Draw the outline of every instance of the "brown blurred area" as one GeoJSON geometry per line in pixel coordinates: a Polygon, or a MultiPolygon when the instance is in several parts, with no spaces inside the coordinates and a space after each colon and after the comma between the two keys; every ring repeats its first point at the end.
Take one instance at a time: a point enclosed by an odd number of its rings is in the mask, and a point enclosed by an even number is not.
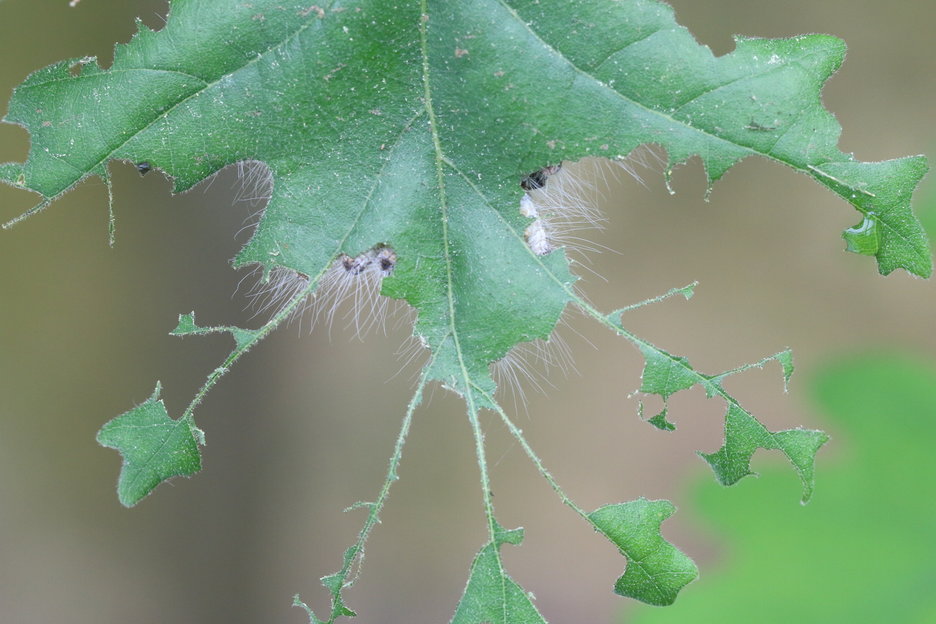
{"type": "MultiPolygon", "coordinates": [[[[170,413],[176,417],[231,347],[226,337],[171,338],[178,314],[195,310],[201,323],[255,325],[239,274],[227,264],[248,237],[243,225],[261,206],[236,200],[236,174],[230,170],[176,198],[158,172],[141,179],[130,164],[113,163],[118,244],[107,247],[107,189],[90,179],[41,214],[0,235],[0,550],[0,621],[22,624],[128,622],[219,623],[306,622],[305,614],[289,605],[297,591],[323,617],[329,605],[317,578],[335,571],[364,521],[362,512],[341,510],[377,494],[417,370],[402,364],[398,351],[411,331],[405,317],[361,341],[340,321],[328,327],[286,326],[250,353],[210,394],[195,416],[207,436],[202,474],[164,485],[132,511],[120,507],[114,492],[120,457],[93,441],[101,424],[149,397],[158,378],[170,413]]],[[[713,374],[792,346],[800,375],[807,375],[831,355],[879,344],[935,354],[933,285],[901,273],[879,277],[873,259],[844,253],[840,232],[861,220],[852,208],[811,181],[775,163],[752,158],[731,170],[704,202],[705,178],[697,160],[677,169],[668,195],[658,166],[639,168],[643,183],[602,168],[593,184],[609,222],[593,239],[617,252],[591,255],[590,270],[581,270],[583,291],[600,309],[610,310],[698,280],[701,284],[690,302],[675,299],[631,313],[625,321],[633,331],[713,374]]],[[[680,501],[687,479],[708,470],[693,452],[719,446],[723,405],[695,390],[673,398],[670,414],[680,429],[668,435],[640,422],[628,390],[638,388],[642,361],[636,350],[580,316],[570,315],[563,333],[574,355],[575,370],[550,372],[542,393],[527,383],[525,401],[505,393],[503,402],[565,490],[585,509],[642,496],[680,501]]],[[[732,33],[774,38],[818,31],[841,36],[849,45],[848,60],[824,91],[824,101],[844,126],[840,147],[862,160],[881,160],[926,152],[934,143],[933,107],[936,85],[931,41],[936,5],[931,2],[678,0],[676,17],[719,55],[732,49],[732,33]]],[[[470,429],[459,399],[435,387],[417,413],[397,483],[368,547],[363,576],[345,598],[362,621],[384,624],[449,621],[485,532],[470,429]]],[[[485,415],[496,505],[502,525],[527,527],[524,546],[503,548],[508,569],[551,622],[608,622],[626,611],[626,601],[609,592],[625,561],[562,504],[492,416],[485,415]]],[[[32,71],[63,58],[96,55],[109,65],[113,42],[129,40],[135,16],[157,29],[166,2],[85,0],[70,10],[67,1],[6,0],[0,3],[0,100],[32,71]]],[[[794,377],[789,395],[783,395],[779,372],[772,367],[730,379],[727,387],[771,428],[824,426],[794,377]]],[[[719,553],[681,512],[664,525],[664,534],[704,565],[719,553]]],[[[0,162],[25,159],[29,137],[19,126],[0,125],[0,162]]],[[[31,206],[31,196],[0,186],[0,219],[8,219],[31,206]]],[[[817,497],[822,493],[822,464],[837,454],[834,443],[821,453],[817,497]]],[[[789,504],[798,505],[799,485],[790,471],[789,504]]]]}

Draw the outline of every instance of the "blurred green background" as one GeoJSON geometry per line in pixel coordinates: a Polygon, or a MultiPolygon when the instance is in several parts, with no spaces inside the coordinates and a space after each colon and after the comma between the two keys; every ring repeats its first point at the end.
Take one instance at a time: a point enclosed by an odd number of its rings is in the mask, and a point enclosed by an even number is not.
{"type": "MultiPolygon", "coordinates": [[[[376,495],[417,368],[397,355],[410,331],[405,318],[361,342],[344,326],[286,326],[247,356],[210,394],[196,416],[208,438],[202,474],[165,485],[134,510],[120,508],[114,492],[120,457],[93,442],[102,423],[149,397],[158,378],[170,413],[176,417],[229,348],[226,337],[171,338],[177,315],[194,309],[205,324],[254,323],[240,274],[227,264],[250,234],[242,229],[261,205],[238,200],[237,175],[229,170],[177,198],[159,173],[140,178],[130,164],[113,164],[118,245],[106,245],[106,189],[98,180],[87,181],[42,214],[0,234],[0,346],[0,622],[144,622],[207,623],[305,622],[305,614],[289,606],[296,591],[321,614],[328,604],[317,577],[335,571],[364,518],[343,508],[376,495]]],[[[885,441],[892,454],[862,452],[869,421],[853,422],[849,412],[826,414],[810,396],[808,383],[834,355],[882,345],[913,352],[923,360],[936,358],[934,286],[901,273],[879,277],[873,259],[845,254],[839,232],[859,221],[858,213],[805,177],[763,160],[748,160],[731,171],[704,203],[704,175],[696,161],[677,170],[670,197],[656,165],[640,170],[644,184],[611,169],[598,175],[592,193],[610,220],[594,240],[619,252],[593,255],[591,266],[605,281],[582,269],[584,291],[601,309],[612,309],[699,279],[692,302],[671,301],[629,314],[629,328],[708,372],[720,371],[792,346],[799,370],[786,396],[776,370],[754,371],[728,381],[728,389],[774,430],[798,425],[829,430],[835,437],[820,454],[815,502],[803,509],[795,476],[768,454],[754,458],[766,477],[713,493],[687,485],[712,479],[695,452],[720,445],[723,406],[694,391],[673,397],[671,414],[680,429],[668,435],[638,421],[628,390],[638,387],[642,360],[630,346],[573,314],[564,332],[577,370],[550,371],[544,393],[527,385],[525,403],[505,393],[505,403],[562,486],[586,509],[641,496],[672,499],[680,508],[663,533],[700,562],[703,575],[682,597],[735,602],[741,592],[785,587],[788,601],[808,603],[827,589],[788,583],[792,568],[772,565],[785,551],[760,551],[756,540],[783,540],[801,567],[810,568],[833,556],[869,576],[879,570],[874,531],[887,531],[891,515],[877,508],[866,534],[852,526],[859,509],[874,508],[873,484],[841,474],[866,475],[900,461],[901,492],[931,492],[929,454],[885,441]],[[818,533],[841,534],[834,550],[813,548],[818,533]],[[721,580],[749,564],[744,587],[721,580]]],[[[719,55],[732,49],[731,34],[775,37],[818,31],[839,35],[850,45],[847,62],[824,90],[824,100],[845,127],[840,147],[867,161],[927,152],[936,141],[932,116],[936,77],[931,44],[934,2],[679,0],[676,17],[719,55]]],[[[370,543],[363,577],[345,597],[364,623],[448,622],[466,580],[469,563],[485,537],[470,431],[459,400],[437,388],[418,413],[394,492],[370,543]]],[[[676,610],[642,613],[609,592],[624,560],[559,502],[493,418],[487,419],[499,522],[528,529],[524,547],[503,550],[509,570],[551,622],[604,622],[678,616],[676,610]]],[[[0,3],[0,101],[31,71],[64,58],[96,55],[109,65],[113,42],[129,40],[135,16],[158,29],[166,2],[85,0],[70,10],[67,1],[7,0],[0,3]]],[[[886,593],[929,590],[915,570],[931,559],[932,549],[924,542],[902,554],[915,565],[890,571],[886,593]]],[[[884,400],[890,424],[924,439],[931,401],[907,412],[884,400]]],[[[25,159],[29,138],[22,128],[0,125],[0,162],[25,159]]],[[[0,218],[7,219],[32,205],[30,195],[0,187],[0,218]]],[[[909,507],[920,526],[931,527],[936,515],[931,496],[909,507]]],[[[882,609],[861,611],[871,621],[921,621],[882,609]]],[[[855,615],[823,610],[812,622],[859,621],[855,615]]],[[[936,221],[936,208],[923,192],[915,200],[936,221]]]]}

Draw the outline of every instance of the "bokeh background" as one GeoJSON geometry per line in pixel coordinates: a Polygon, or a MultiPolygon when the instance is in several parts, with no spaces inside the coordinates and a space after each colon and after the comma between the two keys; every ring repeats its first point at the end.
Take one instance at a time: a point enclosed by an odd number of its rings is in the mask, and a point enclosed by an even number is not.
{"type": "MultiPolygon", "coordinates": [[[[0,622],[144,622],[207,623],[305,622],[307,617],[289,604],[297,591],[322,616],[328,600],[317,579],[336,570],[363,521],[362,513],[342,509],[376,495],[417,370],[398,355],[410,331],[405,317],[361,341],[344,325],[283,328],[248,355],[211,393],[195,416],[207,435],[203,473],[162,486],[134,510],[122,509],[115,497],[119,455],[96,445],[94,435],[102,423],[149,397],[158,378],[171,415],[178,417],[205,377],[230,350],[226,337],[171,338],[177,315],[194,309],[205,324],[255,324],[240,274],[227,264],[250,234],[243,227],[261,206],[240,200],[236,173],[230,170],[176,198],[158,172],[141,179],[130,164],[112,164],[118,221],[117,246],[106,246],[107,193],[101,181],[89,180],[42,213],[0,237],[0,622]]],[[[834,357],[884,345],[914,353],[923,362],[936,357],[934,284],[900,273],[878,277],[873,259],[844,253],[839,231],[860,221],[856,212],[812,181],[773,163],[752,159],[733,168],[704,203],[704,172],[695,160],[676,170],[671,197],[656,164],[638,168],[642,184],[620,171],[601,170],[590,193],[609,220],[593,240],[616,251],[593,255],[582,288],[602,310],[619,307],[696,280],[702,282],[691,302],[672,300],[628,315],[630,329],[714,373],[792,346],[799,369],[787,396],[773,368],[729,380],[728,389],[774,430],[798,425],[829,430],[835,438],[820,454],[816,498],[838,501],[865,494],[861,480],[825,479],[854,454],[847,416],[830,419],[811,397],[811,380],[834,357]]],[[[712,479],[694,452],[720,446],[723,405],[694,390],[674,397],[670,414],[680,429],[667,435],[639,421],[629,390],[637,388],[642,361],[635,349],[574,314],[562,332],[574,356],[575,368],[547,371],[541,390],[526,383],[525,398],[505,392],[505,403],[564,488],[585,509],[641,496],[674,500],[681,511],[664,525],[664,535],[696,559],[704,573],[683,595],[704,595],[731,566],[743,537],[703,516],[694,484],[712,479]]],[[[936,80],[931,44],[936,2],[677,0],[677,18],[719,55],[732,49],[731,34],[776,37],[819,31],[843,37],[850,47],[846,64],[824,89],[824,100],[845,128],[839,147],[863,160],[880,160],[929,151],[936,142],[932,117],[936,80]]],[[[368,546],[364,575],[345,598],[364,623],[448,622],[485,535],[470,431],[459,400],[437,387],[417,414],[398,482],[368,546]]],[[[552,622],[626,622],[647,616],[610,592],[624,560],[560,502],[493,418],[486,419],[499,521],[528,530],[525,545],[503,550],[509,571],[552,622]]],[[[95,55],[109,65],[113,43],[130,39],[134,16],[158,29],[168,5],[161,1],[85,0],[72,9],[65,0],[4,0],[0,7],[0,100],[32,71],[63,58],[95,55]]],[[[769,478],[773,504],[786,508],[788,531],[837,531],[849,521],[846,513],[816,530],[791,469],[769,478]]],[[[0,125],[0,162],[25,159],[29,137],[20,127],[0,125]]],[[[32,205],[26,193],[0,187],[0,218],[7,219],[32,205]]],[[[874,555],[857,539],[848,568],[865,575],[874,555]]],[[[918,452],[908,476],[929,483],[933,470],[918,452]]],[[[769,481],[750,479],[718,496],[729,501],[769,481]]],[[[759,453],[754,465],[771,473],[778,460],[759,453]]],[[[921,212],[935,209],[925,190],[915,198],[921,212]]],[[[918,522],[931,526],[936,512],[924,503],[918,522]]],[[[754,504],[738,514],[764,513],[754,504]]]]}

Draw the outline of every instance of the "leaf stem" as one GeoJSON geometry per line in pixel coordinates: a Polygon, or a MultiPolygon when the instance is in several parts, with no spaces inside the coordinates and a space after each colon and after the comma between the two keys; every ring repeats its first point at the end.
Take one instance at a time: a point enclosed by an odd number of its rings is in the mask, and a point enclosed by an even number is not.
{"type": "MultiPolygon", "coordinates": [[[[475,441],[475,450],[479,469],[485,515],[488,525],[491,542],[496,544],[497,536],[497,526],[495,516],[489,472],[488,474],[484,442],[484,434],[478,417],[479,409],[471,388],[478,388],[466,375],[467,392],[465,394],[465,400],[467,404],[469,420],[475,441]]],[[[489,400],[490,403],[496,406],[497,404],[489,400]]],[[[498,562],[500,558],[498,553],[498,562]]]]}
{"type": "MultiPolygon", "coordinates": [[[[454,323],[455,315],[454,292],[452,285],[452,270],[448,234],[447,201],[441,164],[446,161],[439,137],[436,117],[433,109],[428,46],[428,30],[429,12],[427,0],[421,0],[421,14],[419,24],[424,94],[424,107],[427,112],[436,159],[436,172],[442,210],[443,214],[442,223],[443,246],[446,251],[446,260],[448,284],[448,306],[450,323],[454,323]]],[[[465,399],[468,409],[469,419],[475,440],[476,454],[479,467],[485,512],[492,542],[496,541],[496,525],[484,447],[484,437],[478,417],[479,408],[471,392],[472,384],[471,377],[465,367],[456,329],[453,324],[451,332],[465,384],[465,399]]]]}
{"type": "Polygon", "coordinates": [[[181,418],[187,421],[191,427],[195,427],[193,416],[194,411],[214,385],[227,373],[235,362],[255,345],[271,333],[297,309],[316,289],[322,274],[320,273],[315,279],[311,280],[307,286],[295,295],[292,299],[261,327],[249,332],[249,338],[238,342],[236,347],[225,359],[222,364],[211,372],[206,380],[183,413],[181,418]]]}
{"type": "Polygon", "coordinates": [[[349,549],[342,567],[337,574],[341,580],[341,587],[350,586],[355,580],[346,581],[355,561],[363,560],[365,544],[370,532],[379,521],[379,514],[386,501],[393,483],[399,479],[397,470],[402,458],[402,454],[406,439],[410,430],[415,410],[421,402],[423,391],[428,379],[428,364],[421,377],[418,385],[408,405],[393,451],[385,478],[377,498],[374,502],[366,505],[369,509],[369,513],[354,545],[349,549]]]}
{"type": "Polygon", "coordinates": [[[682,294],[687,300],[692,296],[693,290],[700,282],[694,281],[686,286],[671,289],[665,293],[624,307],[614,311],[610,316],[614,316],[655,303],[661,302],[675,295],[682,294]]]}
{"type": "MultiPolygon", "coordinates": [[[[410,430],[415,410],[421,402],[424,390],[429,378],[429,363],[423,371],[416,389],[409,403],[389,461],[387,472],[377,498],[373,503],[361,503],[354,505],[350,509],[366,506],[368,510],[367,516],[354,544],[345,550],[341,569],[337,573],[322,578],[323,585],[332,593],[332,603],[330,617],[325,624],[333,624],[338,617],[355,615],[344,604],[341,594],[342,590],[354,584],[363,564],[365,545],[370,533],[379,520],[379,515],[388,497],[392,484],[400,478],[397,473],[406,439],[410,430]],[[356,563],[358,567],[353,579],[348,580],[356,563]]],[[[300,598],[298,594],[294,598],[294,606],[302,607],[307,613],[312,623],[321,624],[312,611],[300,598]]]]}
{"type": "MultiPolygon", "coordinates": [[[[585,313],[631,342],[641,350],[647,348],[667,357],[688,369],[701,380],[708,380],[709,377],[698,372],[654,345],[623,328],[623,326],[616,325],[607,317],[569,289],[570,294],[575,302],[585,313]]],[[[747,412],[734,397],[729,394],[718,384],[712,385],[712,391],[723,399],[730,405],[747,412]]],[[[757,366],[764,362],[748,366],[748,367],[757,366]]],[[[766,357],[764,361],[771,359],[766,357]]],[[[729,371],[733,373],[738,371],[729,371]]]]}
{"type": "Polygon", "coordinates": [[[591,524],[593,524],[587,513],[572,500],[564,491],[550,472],[545,466],[529,444],[522,432],[512,421],[501,406],[487,392],[475,385],[474,388],[486,398],[501,420],[545,479],[560,498],[562,502],[573,510],[591,524]]]}

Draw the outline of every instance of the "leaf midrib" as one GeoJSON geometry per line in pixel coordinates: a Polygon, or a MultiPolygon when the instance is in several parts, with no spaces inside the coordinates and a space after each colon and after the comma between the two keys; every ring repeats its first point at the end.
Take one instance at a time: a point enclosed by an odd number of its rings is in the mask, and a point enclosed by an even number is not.
{"type": "MultiPolygon", "coordinates": [[[[438,128],[438,123],[432,101],[432,91],[428,44],[428,23],[430,18],[427,0],[420,0],[420,21],[419,26],[424,98],[424,108],[428,116],[431,136],[433,144],[437,186],[439,194],[443,252],[445,260],[446,290],[447,297],[449,334],[452,338],[464,385],[463,390],[466,394],[466,400],[470,398],[470,388],[471,378],[466,366],[455,322],[455,301],[453,268],[449,240],[447,196],[445,187],[443,166],[446,160],[441,144],[438,128]]],[[[442,337],[437,348],[441,348],[445,337],[442,337]]]]}

